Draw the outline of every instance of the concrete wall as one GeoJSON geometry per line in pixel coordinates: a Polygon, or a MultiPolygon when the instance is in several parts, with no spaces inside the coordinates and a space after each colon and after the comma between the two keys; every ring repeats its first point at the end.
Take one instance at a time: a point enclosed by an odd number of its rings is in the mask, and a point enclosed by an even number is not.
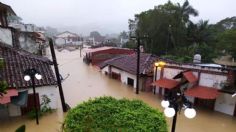
{"type": "Polygon", "coordinates": [[[232,95],[225,93],[221,93],[219,97],[216,99],[215,106],[215,111],[218,111],[226,114],[233,115],[234,113],[235,106],[236,102],[236,98],[234,98],[236,97],[232,98],[232,95]]]}
{"type": "Polygon", "coordinates": [[[65,39],[61,38],[56,38],[55,41],[56,45],[64,45],[66,43],[65,39]]]}
{"type": "Polygon", "coordinates": [[[175,76],[181,72],[181,70],[177,69],[168,68],[164,68],[163,78],[166,78],[171,79],[175,76]]]}
{"type": "MultiPolygon", "coordinates": [[[[134,80],[134,88],[136,88],[136,75],[131,74],[119,69],[115,68],[116,67],[111,67],[111,72],[114,72],[121,75],[121,82],[125,84],[129,84],[128,83],[127,79],[130,78],[134,80]]],[[[101,71],[103,74],[105,74],[105,72],[109,73],[108,66],[104,67],[101,71]]],[[[141,82],[140,85],[141,86],[142,86],[141,82]]]]}
{"type": "Polygon", "coordinates": [[[20,37],[19,39],[21,48],[31,53],[38,53],[39,49],[39,44],[34,40],[26,34],[22,33],[21,32],[20,37]]]}
{"type": "Polygon", "coordinates": [[[4,28],[0,28],[0,42],[3,42],[4,43],[12,46],[13,45],[12,38],[12,33],[10,29],[4,28]]]}
{"type": "Polygon", "coordinates": [[[203,86],[214,87],[218,89],[222,89],[220,87],[220,83],[225,81],[227,80],[227,76],[219,75],[209,74],[205,73],[201,73],[201,76],[199,81],[199,85],[203,86]]]}
{"type": "MultiPolygon", "coordinates": [[[[47,95],[47,97],[51,99],[51,101],[49,105],[52,109],[57,109],[58,107],[58,99],[59,95],[58,90],[55,86],[45,86],[43,87],[37,87],[36,89],[36,93],[39,93],[40,103],[41,105],[42,101],[42,95],[47,95]]],[[[8,104],[8,111],[10,116],[19,116],[21,115],[21,111],[20,107],[13,104],[8,104]]],[[[33,89],[22,89],[18,91],[23,91],[28,90],[29,95],[30,94],[33,93],[33,89]]]]}

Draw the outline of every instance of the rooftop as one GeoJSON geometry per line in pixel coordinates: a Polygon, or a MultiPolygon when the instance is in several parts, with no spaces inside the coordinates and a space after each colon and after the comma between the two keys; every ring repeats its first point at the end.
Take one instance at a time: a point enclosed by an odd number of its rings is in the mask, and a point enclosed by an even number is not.
{"type": "MultiPolygon", "coordinates": [[[[127,72],[132,74],[136,74],[137,64],[137,54],[132,54],[130,55],[126,55],[118,57],[108,60],[104,62],[100,65],[98,66],[101,68],[105,67],[106,65],[110,65],[123,70],[127,72]]],[[[153,62],[158,58],[153,55],[145,53],[141,53],[140,56],[140,74],[147,74],[151,72],[152,72],[153,68],[153,62]]]]}
{"type": "Polygon", "coordinates": [[[35,85],[38,86],[42,86],[55,85],[56,83],[55,77],[53,72],[51,68],[52,62],[48,59],[47,58],[35,55],[23,50],[14,48],[5,44],[1,43],[0,44],[0,58],[4,58],[4,67],[2,71],[2,76],[3,80],[7,81],[9,87],[24,88],[30,87],[30,83],[25,81],[23,78],[24,76],[23,72],[27,69],[30,68],[35,68],[39,71],[43,78],[40,81],[36,80],[35,85]]]}

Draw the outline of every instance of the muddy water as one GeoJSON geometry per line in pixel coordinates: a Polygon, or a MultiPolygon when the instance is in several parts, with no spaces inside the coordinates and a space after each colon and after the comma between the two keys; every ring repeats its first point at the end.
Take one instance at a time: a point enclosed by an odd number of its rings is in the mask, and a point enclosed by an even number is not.
{"type": "MultiPolygon", "coordinates": [[[[106,76],[101,74],[95,67],[89,66],[83,63],[82,58],[79,57],[79,51],[67,52],[66,50],[61,52],[56,52],[58,60],[60,71],[63,76],[70,75],[63,83],[63,88],[66,102],[72,107],[76,106],[76,104],[80,103],[89,99],[90,98],[107,95],[112,96],[117,98],[121,98],[140,99],[147,103],[151,106],[158,109],[163,110],[160,106],[160,98],[156,95],[151,94],[153,93],[146,93],[142,92],[138,95],[136,95],[132,88],[112,79],[110,79],[106,76]]],[[[203,110],[197,110],[197,117],[191,120],[184,117],[183,112],[178,116],[176,127],[176,132],[236,132],[236,118],[223,114],[216,112],[209,111],[203,110]]],[[[30,120],[24,117],[14,118],[10,118],[3,122],[0,122],[0,132],[12,132],[19,126],[26,123],[26,128],[27,132],[55,132],[60,130],[60,126],[64,116],[65,116],[61,110],[61,106],[59,102],[58,105],[59,109],[53,113],[43,117],[39,119],[40,123],[39,125],[35,125],[35,120],[30,120]]],[[[171,126],[171,120],[167,119],[170,128],[171,126]]]]}

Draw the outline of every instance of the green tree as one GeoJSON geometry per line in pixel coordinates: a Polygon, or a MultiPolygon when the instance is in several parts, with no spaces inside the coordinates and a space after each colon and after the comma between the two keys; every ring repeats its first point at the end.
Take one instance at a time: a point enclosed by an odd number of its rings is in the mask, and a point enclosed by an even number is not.
{"type": "MultiPolygon", "coordinates": [[[[4,95],[2,94],[5,94],[6,93],[7,85],[6,81],[3,80],[2,75],[0,74],[1,75],[0,78],[0,97],[4,95]]],[[[1,71],[2,71],[4,64],[4,63],[3,59],[0,59],[0,71],[1,71]]],[[[0,72],[0,73],[2,73],[2,72],[0,72]]]]}
{"type": "Polygon", "coordinates": [[[217,36],[217,42],[216,46],[218,50],[222,51],[226,51],[226,54],[228,54],[232,55],[232,57],[236,58],[236,29],[229,29],[231,30],[227,30],[223,32],[217,36]]]}
{"type": "Polygon", "coordinates": [[[196,16],[198,15],[197,11],[190,5],[189,5],[188,1],[185,1],[183,5],[178,4],[174,4],[170,1],[169,0],[166,4],[157,6],[153,9],[146,11],[136,15],[134,20],[129,20],[129,27],[133,27],[135,20],[138,20],[137,28],[141,36],[146,35],[148,35],[149,38],[146,45],[144,45],[145,51],[159,55],[162,55],[166,53],[166,52],[170,53],[171,51],[175,50],[179,47],[185,46],[188,45],[187,42],[187,23],[191,22],[190,21],[189,18],[191,15],[196,16]]]}

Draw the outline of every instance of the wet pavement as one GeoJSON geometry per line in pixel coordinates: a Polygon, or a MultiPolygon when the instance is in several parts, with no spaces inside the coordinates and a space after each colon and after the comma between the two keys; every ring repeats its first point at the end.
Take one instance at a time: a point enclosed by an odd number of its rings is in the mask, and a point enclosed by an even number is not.
{"type": "MultiPolygon", "coordinates": [[[[116,80],[111,79],[104,75],[95,67],[86,65],[82,60],[80,56],[79,50],[71,52],[67,51],[57,52],[57,57],[60,70],[62,76],[66,76],[69,74],[68,78],[63,82],[63,88],[66,102],[72,107],[76,106],[78,104],[91,98],[102,96],[112,96],[117,98],[121,98],[140,99],[147,103],[151,106],[160,110],[163,111],[160,105],[160,97],[151,93],[141,92],[137,95],[134,90],[130,87],[116,80]]],[[[178,117],[176,127],[176,132],[236,132],[236,117],[232,117],[227,115],[212,111],[204,110],[197,109],[197,114],[196,118],[192,119],[187,119],[184,115],[182,111],[178,117]]],[[[63,118],[66,114],[62,112],[61,107],[59,100],[58,101],[58,110],[57,110],[51,114],[41,117],[39,121],[40,125],[36,125],[34,120],[29,119],[25,117],[9,118],[4,121],[0,121],[0,132],[14,132],[15,129],[21,125],[25,123],[27,132],[55,132],[60,131],[60,127],[62,122],[63,122],[63,118]]],[[[170,129],[171,127],[171,119],[167,119],[170,129]]]]}

